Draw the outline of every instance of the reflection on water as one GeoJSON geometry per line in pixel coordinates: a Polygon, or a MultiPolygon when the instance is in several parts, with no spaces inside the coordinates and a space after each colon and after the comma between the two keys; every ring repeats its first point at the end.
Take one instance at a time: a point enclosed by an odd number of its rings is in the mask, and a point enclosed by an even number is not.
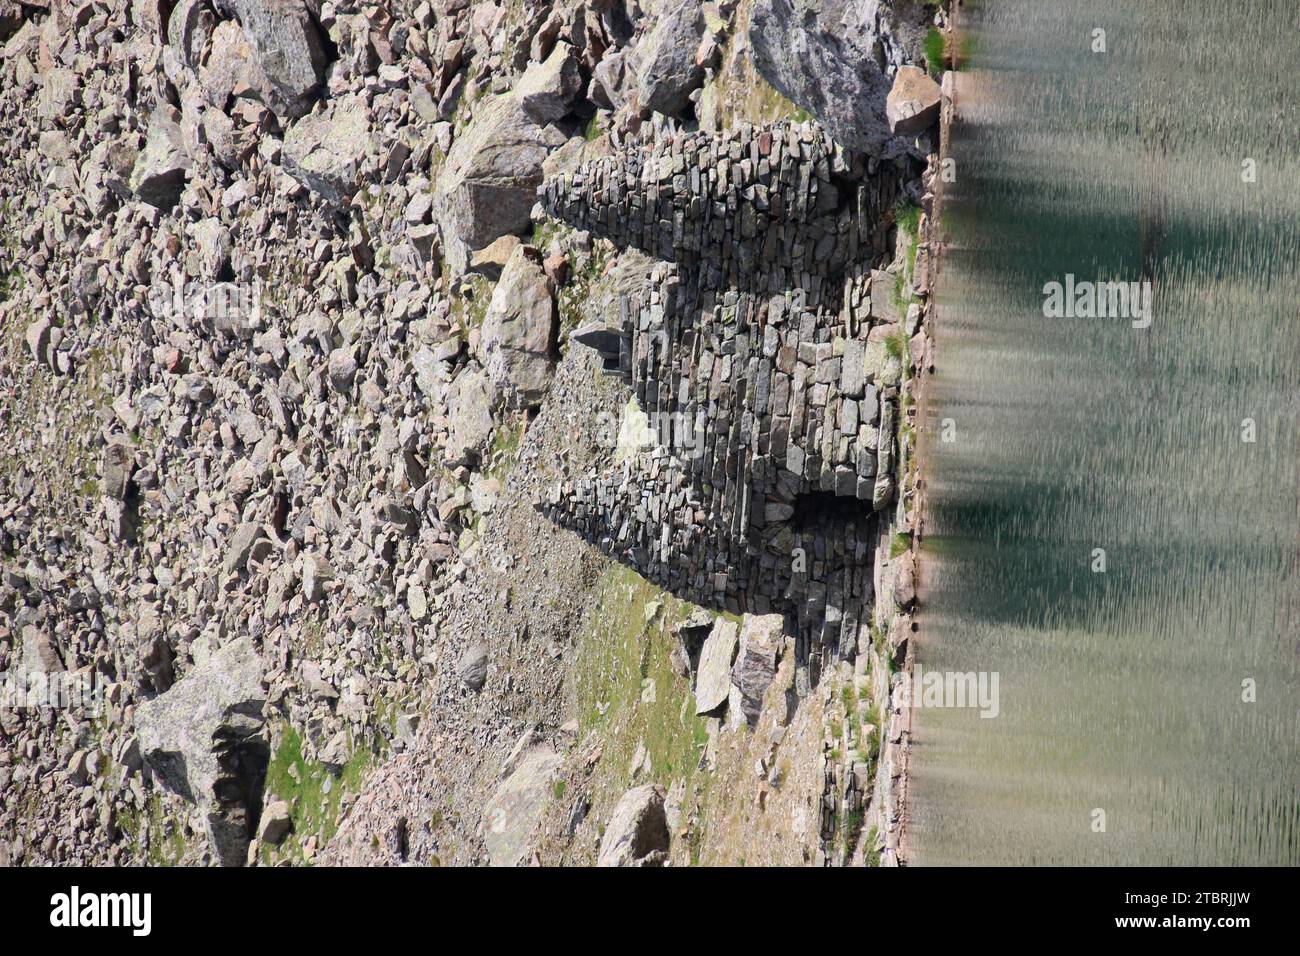
{"type": "Polygon", "coordinates": [[[930,381],[923,445],[930,492],[917,655],[927,669],[1000,672],[1001,716],[987,721],[972,710],[917,710],[909,839],[917,863],[1300,863],[1300,722],[1300,616],[1297,412],[1300,376],[1300,171],[1295,2],[987,0],[966,6],[972,58],[958,85],[957,178],[945,207],[946,258],[939,291],[937,373],[930,381]],[[1140,330],[1124,319],[1044,318],[1042,286],[1067,275],[1089,280],[1152,281],[1153,324],[1140,330]],[[1246,680],[1257,682],[1257,702],[1242,702],[1246,680]],[[1101,28],[1107,52],[1091,52],[1101,28]],[[955,441],[940,440],[946,419],[955,441]]]}

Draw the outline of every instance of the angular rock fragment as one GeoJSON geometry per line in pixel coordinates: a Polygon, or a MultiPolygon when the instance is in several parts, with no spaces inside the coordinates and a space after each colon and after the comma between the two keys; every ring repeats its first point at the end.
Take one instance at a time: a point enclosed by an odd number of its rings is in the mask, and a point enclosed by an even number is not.
{"type": "Polygon", "coordinates": [[[457,676],[467,687],[476,692],[482,688],[486,682],[489,656],[487,645],[479,643],[471,646],[463,653],[457,663],[457,676]]]}
{"type": "Polygon", "coordinates": [[[602,838],[597,863],[600,867],[658,866],[665,862],[670,845],[670,837],[664,803],[665,790],[657,785],[650,784],[631,789],[624,793],[615,806],[602,838]]]}
{"type": "Polygon", "coordinates": [[[654,29],[646,39],[640,52],[640,63],[637,73],[637,86],[639,105],[643,111],[675,115],[688,105],[690,94],[702,83],[703,71],[695,61],[703,30],[702,4],[699,0],[680,0],[659,16],[654,29]]]}
{"type": "Polygon", "coordinates": [[[733,621],[718,619],[705,642],[700,655],[695,691],[697,715],[713,715],[725,705],[730,691],[732,665],[736,650],[739,626],[733,621]]]}
{"type": "Polygon", "coordinates": [[[784,622],[780,615],[746,616],[740,633],[738,653],[731,674],[732,683],[739,692],[741,711],[751,727],[756,723],[761,712],[764,696],[776,673],[784,640],[784,622]]]}
{"type": "Polygon", "coordinates": [[[552,283],[545,274],[538,254],[532,247],[520,245],[511,255],[492,294],[480,335],[484,369],[496,390],[514,407],[534,407],[542,401],[553,372],[558,316],[552,283]]]}
{"type": "Polygon", "coordinates": [[[143,201],[164,210],[172,209],[178,201],[191,165],[182,145],[179,112],[170,106],[162,105],[157,108],[151,117],[145,147],[136,160],[130,179],[130,187],[133,194],[143,201]]]}
{"type": "Polygon", "coordinates": [[[480,249],[504,234],[520,232],[531,223],[530,215],[542,177],[542,163],[550,151],[566,142],[564,134],[551,126],[539,124],[524,107],[518,95],[501,95],[479,107],[471,124],[456,138],[439,178],[435,212],[443,228],[444,252],[454,269],[463,273],[472,250],[480,249]]]}
{"type": "Polygon", "coordinates": [[[285,118],[299,118],[309,111],[315,94],[323,80],[328,60],[320,29],[307,3],[302,0],[231,0],[237,17],[245,32],[261,72],[266,77],[274,109],[285,118]]]}
{"type": "Polygon", "coordinates": [[[886,102],[886,112],[892,132],[898,135],[915,135],[926,131],[938,120],[941,97],[940,87],[925,71],[913,66],[903,66],[898,71],[886,102]]]}
{"type": "Polygon", "coordinates": [[[879,64],[876,46],[879,34],[876,22],[878,3],[852,3],[847,0],[755,0],[751,15],[749,38],[755,68],[777,91],[823,123],[834,138],[844,146],[869,152],[879,152],[891,136],[884,108],[890,85],[879,64]]]}
{"type": "Polygon", "coordinates": [[[443,453],[449,462],[463,462],[477,459],[485,450],[493,428],[491,393],[490,383],[485,373],[477,368],[466,368],[457,377],[448,391],[448,439],[443,453]]]}
{"type": "Polygon", "coordinates": [[[483,816],[484,839],[488,852],[489,864],[493,866],[519,866],[525,862],[543,810],[552,792],[552,782],[564,760],[548,745],[540,745],[527,752],[519,762],[517,767],[497,790],[485,808],[483,816]]]}
{"type": "Polygon", "coordinates": [[[352,197],[358,186],[358,177],[370,137],[370,118],[364,100],[358,97],[348,97],[333,104],[326,111],[302,118],[289,129],[284,141],[283,158],[285,171],[331,204],[342,204],[352,197]]]}

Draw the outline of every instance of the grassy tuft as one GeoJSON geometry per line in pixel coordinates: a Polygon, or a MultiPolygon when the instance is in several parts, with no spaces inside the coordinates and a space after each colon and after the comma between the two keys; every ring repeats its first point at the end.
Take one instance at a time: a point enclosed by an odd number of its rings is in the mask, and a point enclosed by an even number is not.
{"type": "Polygon", "coordinates": [[[895,559],[899,557],[910,549],[912,541],[911,533],[896,533],[892,536],[890,548],[890,558],[895,559]]]}
{"type": "Polygon", "coordinates": [[[923,47],[928,71],[933,75],[938,75],[943,72],[947,58],[947,43],[944,35],[935,27],[931,27],[928,32],[923,42],[923,47]]]}

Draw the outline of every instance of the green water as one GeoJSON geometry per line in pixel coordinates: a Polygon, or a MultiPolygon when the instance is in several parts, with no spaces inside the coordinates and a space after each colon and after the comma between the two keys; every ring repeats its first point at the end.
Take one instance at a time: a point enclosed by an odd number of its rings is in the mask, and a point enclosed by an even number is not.
{"type": "Polygon", "coordinates": [[[1300,400],[1300,83],[1295,2],[989,0],[965,5],[970,58],[960,77],[952,152],[958,166],[945,209],[946,258],[937,298],[937,372],[930,380],[922,443],[929,493],[916,654],[926,669],[998,672],[1000,716],[983,720],[974,709],[916,709],[908,835],[915,863],[1300,864],[1300,605],[1297,411],[1300,400]],[[1137,330],[1127,319],[1044,318],[1042,288],[1070,272],[1080,279],[1152,280],[1151,327],[1137,330]],[[1105,29],[1106,53],[1092,53],[1095,28],[1105,29]],[[1243,702],[1244,681],[1255,682],[1256,701],[1243,702]],[[1247,158],[1254,161],[1255,182],[1242,181],[1247,158]],[[1105,572],[1095,571],[1095,548],[1105,551],[1105,572]]]}

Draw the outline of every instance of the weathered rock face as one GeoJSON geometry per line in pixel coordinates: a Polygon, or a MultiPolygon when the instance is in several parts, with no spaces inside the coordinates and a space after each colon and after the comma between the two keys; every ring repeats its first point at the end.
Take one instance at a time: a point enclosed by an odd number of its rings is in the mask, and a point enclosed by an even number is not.
{"type": "Polygon", "coordinates": [[[510,406],[533,407],[542,401],[553,373],[558,314],[551,280],[546,276],[538,252],[531,247],[521,245],[515,249],[505,266],[491,299],[483,324],[480,341],[484,356],[484,368],[494,387],[510,406]]]}
{"type": "Polygon", "coordinates": [[[537,188],[542,180],[542,163],[550,151],[565,143],[565,135],[553,127],[539,124],[527,111],[517,95],[503,95],[484,105],[453,145],[439,178],[436,203],[443,228],[444,251],[453,269],[464,272],[470,254],[505,234],[518,232],[529,226],[537,188]]]}
{"type": "Polygon", "coordinates": [[[223,865],[242,865],[258,822],[261,794],[269,755],[262,714],[266,696],[262,682],[263,664],[250,638],[240,638],[215,652],[163,695],[138,705],[136,721],[141,754],[157,778],[168,788],[202,809],[214,858],[223,865]]]}
{"type": "MultiPolygon", "coordinates": [[[[899,18],[890,0],[756,0],[751,17],[750,38],[753,61],[760,74],[780,93],[815,116],[841,145],[874,153],[882,151],[891,137],[884,104],[891,85],[878,58],[877,47],[890,48],[899,18]]],[[[899,10],[920,24],[924,22],[923,5],[899,4],[899,10]]]]}
{"type": "Polygon", "coordinates": [[[913,66],[904,66],[899,69],[887,99],[886,110],[891,130],[897,135],[914,135],[925,131],[938,121],[941,98],[941,88],[925,71],[913,66]]]}
{"type": "Polygon", "coordinates": [[[731,675],[732,683],[739,692],[740,708],[745,719],[752,726],[757,722],[767,689],[775,677],[784,640],[784,625],[781,615],[747,616],[740,633],[739,649],[731,675]]]}
{"type": "Polygon", "coordinates": [[[639,104],[643,112],[659,112],[671,116],[688,106],[690,94],[702,83],[703,71],[695,61],[703,30],[702,6],[700,0],[678,0],[659,19],[655,28],[645,40],[637,73],[637,88],[639,104]]]}
{"type": "Polygon", "coordinates": [[[656,785],[646,785],[628,790],[615,806],[601,842],[597,865],[604,867],[652,866],[663,865],[671,842],[664,805],[664,790],[656,785]]]}
{"type": "Polygon", "coordinates": [[[189,160],[183,148],[179,123],[179,113],[174,108],[163,105],[156,110],[150,120],[145,149],[138,156],[130,178],[130,188],[138,198],[161,209],[168,210],[175,206],[182,190],[189,170],[189,160]]]}
{"type": "Polygon", "coordinates": [[[484,811],[484,839],[491,866],[517,866],[525,862],[533,834],[551,791],[551,783],[563,760],[549,745],[541,745],[531,750],[519,760],[517,767],[498,789],[484,811]]]}
{"type": "Polygon", "coordinates": [[[302,118],[290,128],[284,140],[283,159],[285,171],[330,203],[342,204],[357,190],[359,170],[365,156],[366,145],[370,141],[368,112],[363,99],[350,97],[333,104],[324,112],[302,118]]]}
{"type": "Polygon", "coordinates": [[[235,11],[255,55],[257,63],[268,84],[273,108],[283,117],[296,118],[310,111],[313,96],[323,80],[327,61],[325,46],[317,23],[304,0],[232,0],[235,11]]]}

